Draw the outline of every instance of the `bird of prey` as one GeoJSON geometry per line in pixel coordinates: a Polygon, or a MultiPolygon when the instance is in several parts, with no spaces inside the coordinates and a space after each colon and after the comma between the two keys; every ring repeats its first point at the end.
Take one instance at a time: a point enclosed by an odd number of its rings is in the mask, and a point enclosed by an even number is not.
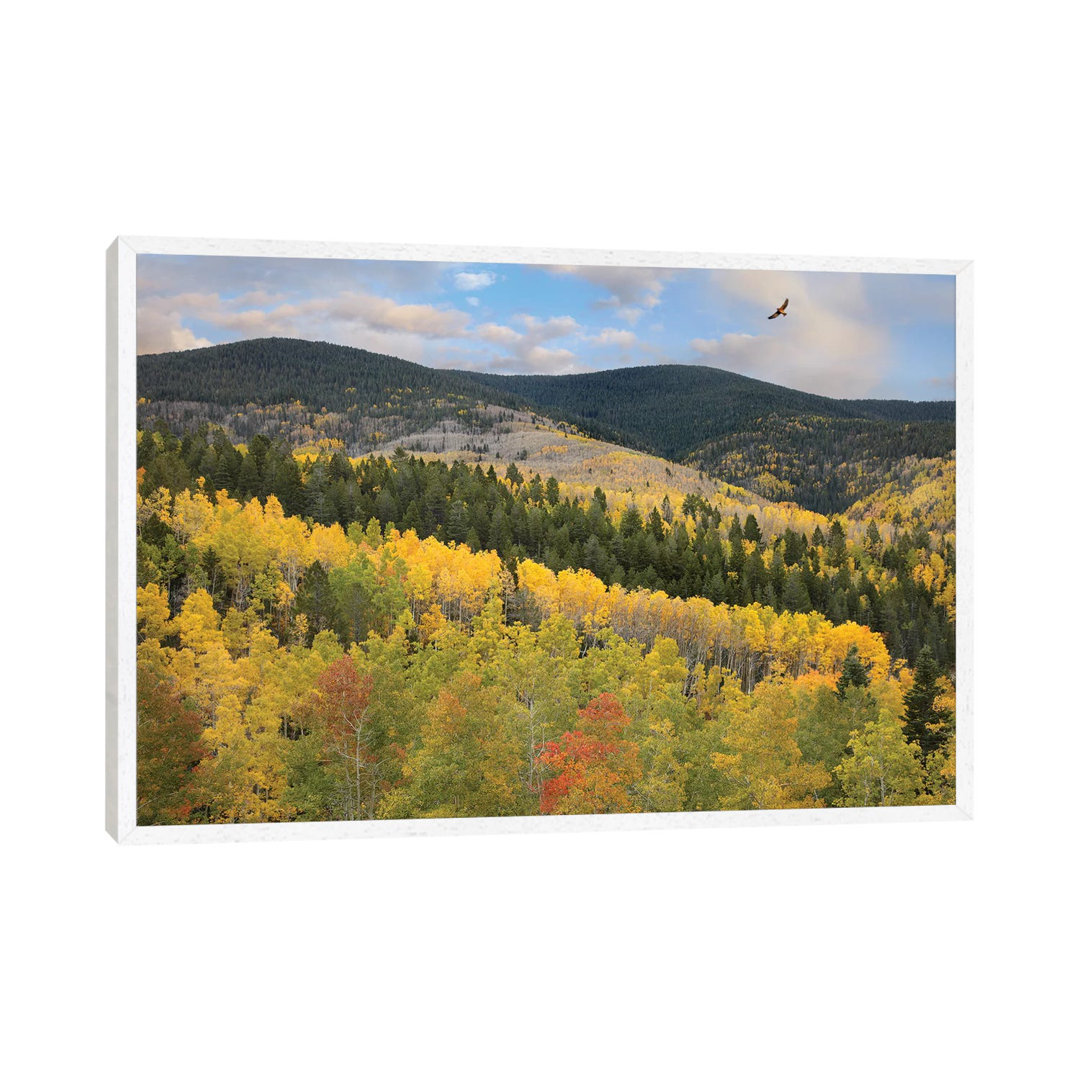
{"type": "Polygon", "coordinates": [[[774,319],[778,316],[783,315],[786,317],[786,308],[788,304],[788,300],[786,297],[783,302],[772,315],[768,316],[768,319],[774,319]]]}

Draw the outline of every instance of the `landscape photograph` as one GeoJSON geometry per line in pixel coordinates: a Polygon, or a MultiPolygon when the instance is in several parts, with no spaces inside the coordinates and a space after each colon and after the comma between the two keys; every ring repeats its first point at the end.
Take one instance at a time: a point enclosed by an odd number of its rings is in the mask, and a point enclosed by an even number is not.
{"type": "Polygon", "coordinates": [[[136,266],[136,824],[150,826],[746,811],[952,805],[956,800],[956,278],[939,274],[139,253],[136,266]]]}

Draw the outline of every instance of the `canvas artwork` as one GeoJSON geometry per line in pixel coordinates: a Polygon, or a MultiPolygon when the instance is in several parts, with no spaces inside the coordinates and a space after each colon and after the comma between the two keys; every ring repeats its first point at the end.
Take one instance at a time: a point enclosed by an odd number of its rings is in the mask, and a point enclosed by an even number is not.
{"type": "Polygon", "coordinates": [[[133,255],[131,458],[130,580],[119,570],[120,618],[130,588],[133,683],[129,723],[120,711],[117,741],[134,734],[133,759],[119,770],[118,797],[140,833],[171,827],[352,823],[353,832],[460,819],[710,818],[768,811],[829,815],[858,809],[956,807],[958,770],[957,521],[957,271],[949,266],[900,271],[755,265],[673,265],[528,258],[188,253],[140,250],[133,255]]]}

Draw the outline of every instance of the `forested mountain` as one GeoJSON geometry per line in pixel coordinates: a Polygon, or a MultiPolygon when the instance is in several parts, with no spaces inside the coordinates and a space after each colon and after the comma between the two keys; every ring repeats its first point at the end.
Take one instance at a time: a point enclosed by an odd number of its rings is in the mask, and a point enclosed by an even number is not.
{"type": "MultiPolygon", "coordinates": [[[[433,369],[401,359],[341,345],[287,338],[267,338],[239,341],[185,351],[145,355],[138,358],[138,395],[154,400],[199,401],[227,407],[286,404],[296,401],[315,408],[343,412],[355,406],[366,408],[384,403],[388,390],[408,391],[426,400],[478,396],[475,377],[471,373],[433,369]]],[[[481,396],[495,404],[512,404],[506,392],[492,386],[481,396]]]]}
{"type": "Polygon", "coordinates": [[[590,434],[681,461],[703,443],[729,433],[753,431],[765,417],[814,417],[899,423],[954,423],[955,403],[860,400],[841,400],[810,394],[707,366],[667,364],[562,376],[478,374],[473,378],[495,391],[510,392],[529,402],[537,411],[551,417],[571,421],[590,434]]]}
{"type": "Polygon", "coordinates": [[[951,421],[898,422],[877,419],[810,416],[783,416],[771,414],[751,429],[736,431],[698,445],[687,457],[685,462],[774,501],[790,501],[823,514],[845,512],[852,504],[900,478],[898,463],[914,460],[943,459],[955,451],[955,424],[951,421]]]}
{"type": "Polygon", "coordinates": [[[567,376],[476,376],[493,389],[508,389],[528,401],[539,413],[572,423],[586,433],[690,465],[775,501],[787,500],[824,514],[837,513],[891,479],[889,462],[906,456],[939,457],[955,449],[955,403],[831,399],[786,388],[718,369],[701,366],[663,365],[567,376]]]}
{"type": "Polygon", "coordinates": [[[819,513],[834,514],[893,480],[891,463],[904,458],[940,458],[955,449],[955,403],[830,399],[705,366],[661,365],[564,376],[510,376],[439,370],[350,347],[291,339],[272,338],[237,342],[201,349],[138,358],[139,420],[144,424],[161,417],[172,426],[192,429],[207,421],[220,425],[242,442],[257,434],[288,439],[295,445],[339,445],[352,455],[368,452],[384,442],[431,430],[448,420],[463,423],[480,438],[513,409],[528,409],[598,438],[688,464],[772,500],[791,501],[819,513]]]}

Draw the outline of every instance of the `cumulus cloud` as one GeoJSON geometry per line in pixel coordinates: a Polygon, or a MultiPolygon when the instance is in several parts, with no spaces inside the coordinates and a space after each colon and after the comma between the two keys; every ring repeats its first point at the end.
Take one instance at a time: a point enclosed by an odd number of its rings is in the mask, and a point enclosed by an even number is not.
{"type": "Polygon", "coordinates": [[[446,337],[463,336],[468,325],[468,314],[453,308],[440,308],[425,304],[399,304],[389,298],[361,292],[343,293],[332,301],[326,310],[330,317],[342,319],[358,319],[371,328],[409,332],[430,337],[446,337]]]}
{"type": "Polygon", "coordinates": [[[419,362],[424,359],[425,342],[468,337],[469,315],[457,309],[426,304],[402,304],[385,297],[355,289],[329,297],[317,297],[263,307],[245,305],[258,297],[250,292],[226,299],[215,293],[182,293],[177,295],[140,297],[137,321],[139,353],[161,352],[212,344],[206,337],[198,337],[186,324],[193,322],[212,328],[226,338],[292,337],[334,341],[419,362]]]}
{"type": "Polygon", "coordinates": [[[524,336],[510,327],[493,323],[486,323],[477,327],[474,332],[475,336],[487,342],[502,345],[511,345],[521,340],[524,336]]]}
{"type": "Polygon", "coordinates": [[[479,299],[475,296],[470,296],[465,299],[467,304],[473,307],[477,307],[480,303],[479,299]]]}
{"type": "MultiPolygon", "coordinates": [[[[246,288],[167,291],[168,282],[192,278],[187,264],[149,264],[144,270],[139,298],[138,347],[141,353],[181,350],[220,341],[274,336],[333,341],[420,362],[485,366],[489,363],[504,370],[559,373],[582,368],[574,352],[560,339],[578,337],[581,328],[573,316],[537,317],[528,313],[512,317],[513,326],[489,321],[476,326],[468,309],[434,303],[403,303],[365,288],[351,288],[306,295],[282,291],[256,273],[258,260],[235,260],[231,267],[208,266],[207,279],[232,287],[244,283],[246,288]]],[[[497,280],[494,272],[455,274],[455,282],[470,289],[483,288],[497,280]]],[[[316,278],[328,280],[340,267],[317,267],[316,278]]],[[[478,298],[470,296],[471,306],[479,306],[478,298]]]]}
{"type": "MultiPolygon", "coordinates": [[[[629,308],[653,308],[660,304],[662,291],[673,275],[672,270],[654,268],[606,266],[586,267],[559,266],[551,268],[553,273],[579,277],[607,291],[609,296],[595,302],[597,307],[607,307],[625,310],[629,308]]],[[[640,312],[622,316],[633,325],[640,312]]]]}
{"type": "Polygon", "coordinates": [[[205,313],[220,311],[220,300],[215,294],[195,293],[185,293],[174,297],[153,297],[138,304],[136,319],[136,346],[139,354],[179,351],[211,345],[212,341],[198,335],[189,327],[184,325],[184,319],[193,315],[202,319],[205,313]]]}
{"type": "Polygon", "coordinates": [[[190,329],[182,325],[181,316],[178,312],[159,312],[151,310],[140,310],[137,315],[136,324],[137,350],[138,354],[145,354],[180,351],[212,345],[208,339],[199,337],[190,329]]]}
{"type": "Polygon", "coordinates": [[[584,340],[594,343],[599,346],[618,346],[624,348],[631,348],[637,341],[637,336],[631,331],[612,328],[604,328],[594,335],[587,336],[584,340]]]}
{"type": "Polygon", "coordinates": [[[744,300],[749,316],[759,319],[760,332],[732,332],[716,338],[695,338],[689,343],[701,362],[790,387],[835,397],[864,397],[879,385],[891,360],[888,330],[877,324],[866,299],[861,275],[764,271],[714,271],[713,284],[725,301],[744,300]],[[787,297],[788,315],[770,322],[767,317],[787,297]]]}
{"type": "Polygon", "coordinates": [[[529,370],[547,373],[558,373],[569,370],[573,365],[575,354],[570,350],[563,348],[549,348],[544,346],[536,345],[528,348],[520,354],[520,358],[529,370]]]}
{"type": "Polygon", "coordinates": [[[473,333],[475,338],[503,347],[504,351],[492,360],[493,369],[506,372],[525,373],[561,374],[584,369],[574,352],[564,346],[552,348],[545,343],[572,336],[577,336],[581,328],[572,316],[559,316],[543,319],[527,314],[519,314],[514,320],[524,328],[520,331],[500,324],[486,323],[476,328],[473,333]]]}
{"type": "Polygon", "coordinates": [[[454,285],[458,290],[471,292],[481,290],[494,284],[497,279],[495,274],[487,271],[477,273],[467,272],[459,272],[454,275],[454,285]]]}
{"type": "Polygon", "coordinates": [[[534,340],[540,341],[563,337],[575,332],[579,329],[579,324],[572,316],[558,316],[545,319],[541,319],[529,314],[522,314],[514,318],[526,327],[526,335],[534,340]]]}

